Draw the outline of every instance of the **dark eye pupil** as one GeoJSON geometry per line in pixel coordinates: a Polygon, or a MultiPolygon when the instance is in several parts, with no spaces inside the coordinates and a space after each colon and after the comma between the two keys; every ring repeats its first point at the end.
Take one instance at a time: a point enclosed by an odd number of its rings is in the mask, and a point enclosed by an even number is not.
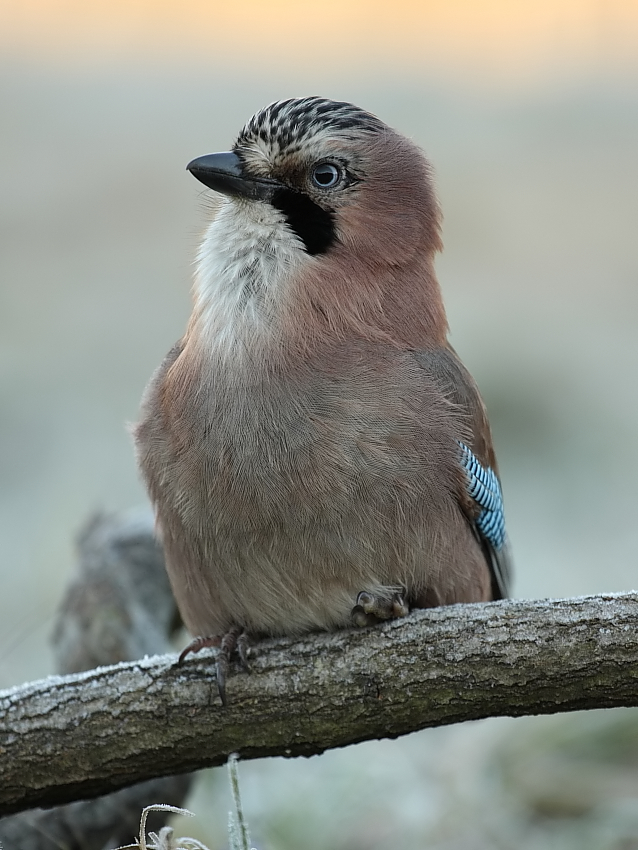
{"type": "Polygon", "coordinates": [[[323,163],[323,164],[316,166],[312,174],[314,182],[321,187],[329,187],[335,185],[339,179],[340,173],[337,167],[329,163],[323,163]]]}

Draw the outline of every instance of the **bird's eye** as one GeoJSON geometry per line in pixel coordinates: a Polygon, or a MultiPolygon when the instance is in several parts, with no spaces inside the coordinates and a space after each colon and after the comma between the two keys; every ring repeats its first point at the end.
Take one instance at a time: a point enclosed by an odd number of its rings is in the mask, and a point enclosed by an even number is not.
{"type": "Polygon", "coordinates": [[[326,162],[314,166],[311,176],[314,184],[321,188],[332,188],[340,181],[342,174],[341,169],[332,163],[326,162]]]}

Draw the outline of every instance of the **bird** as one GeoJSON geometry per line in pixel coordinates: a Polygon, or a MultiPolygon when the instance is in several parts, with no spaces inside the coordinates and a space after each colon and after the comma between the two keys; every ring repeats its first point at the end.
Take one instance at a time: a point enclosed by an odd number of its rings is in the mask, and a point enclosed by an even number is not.
{"type": "Polygon", "coordinates": [[[216,676],[221,700],[226,703],[226,678],[233,656],[247,668],[248,646],[256,638],[371,625],[410,614],[411,609],[502,599],[510,593],[511,557],[504,521],[502,492],[487,412],[476,384],[448,341],[448,323],[433,260],[441,248],[441,214],[431,166],[419,146],[372,114],[350,103],[313,96],[276,101],[257,112],[242,129],[230,151],[199,156],[186,169],[213,194],[215,210],[197,254],[192,313],[185,333],[157,369],[145,391],[134,436],[138,464],[155,510],[169,578],[184,624],[193,637],[179,659],[206,646],[217,646],[216,676]]]}

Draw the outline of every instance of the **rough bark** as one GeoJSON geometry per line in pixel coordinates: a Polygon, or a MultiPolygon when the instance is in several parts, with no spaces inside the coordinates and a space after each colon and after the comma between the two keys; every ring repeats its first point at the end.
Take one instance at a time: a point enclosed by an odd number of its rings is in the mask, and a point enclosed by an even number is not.
{"type": "Polygon", "coordinates": [[[458,606],[415,612],[408,618],[365,629],[262,642],[254,648],[251,675],[238,671],[228,682],[228,708],[219,705],[210,649],[178,666],[173,654],[28,684],[0,694],[0,811],[55,804],[101,794],[148,778],[195,770],[224,762],[230,753],[239,752],[242,758],[309,755],[371,738],[394,737],[423,728],[492,716],[515,716],[638,704],[638,593],[549,601],[520,601],[458,606]]]}

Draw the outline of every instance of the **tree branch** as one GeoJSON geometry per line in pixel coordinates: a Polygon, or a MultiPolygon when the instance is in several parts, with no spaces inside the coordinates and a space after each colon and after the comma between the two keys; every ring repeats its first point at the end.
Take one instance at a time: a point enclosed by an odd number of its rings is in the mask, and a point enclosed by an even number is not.
{"type": "Polygon", "coordinates": [[[172,654],[28,684],[0,694],[0,811],[7,812],[102,794],[153,777],[190,771],[222,763],[235,750],[244,758],[309,755],[367,739],[397,736],[423,728],[492,716],[516,716],[638,704],[638,593],[549,601],[521,601],[447,607],[414,612],[409,618],[370,628],[262,642],[255,647],[252,674],[236,673],[228,682],[229,707],[219,705],[210,651],[191,658],[180,668],[172,654]]]}

